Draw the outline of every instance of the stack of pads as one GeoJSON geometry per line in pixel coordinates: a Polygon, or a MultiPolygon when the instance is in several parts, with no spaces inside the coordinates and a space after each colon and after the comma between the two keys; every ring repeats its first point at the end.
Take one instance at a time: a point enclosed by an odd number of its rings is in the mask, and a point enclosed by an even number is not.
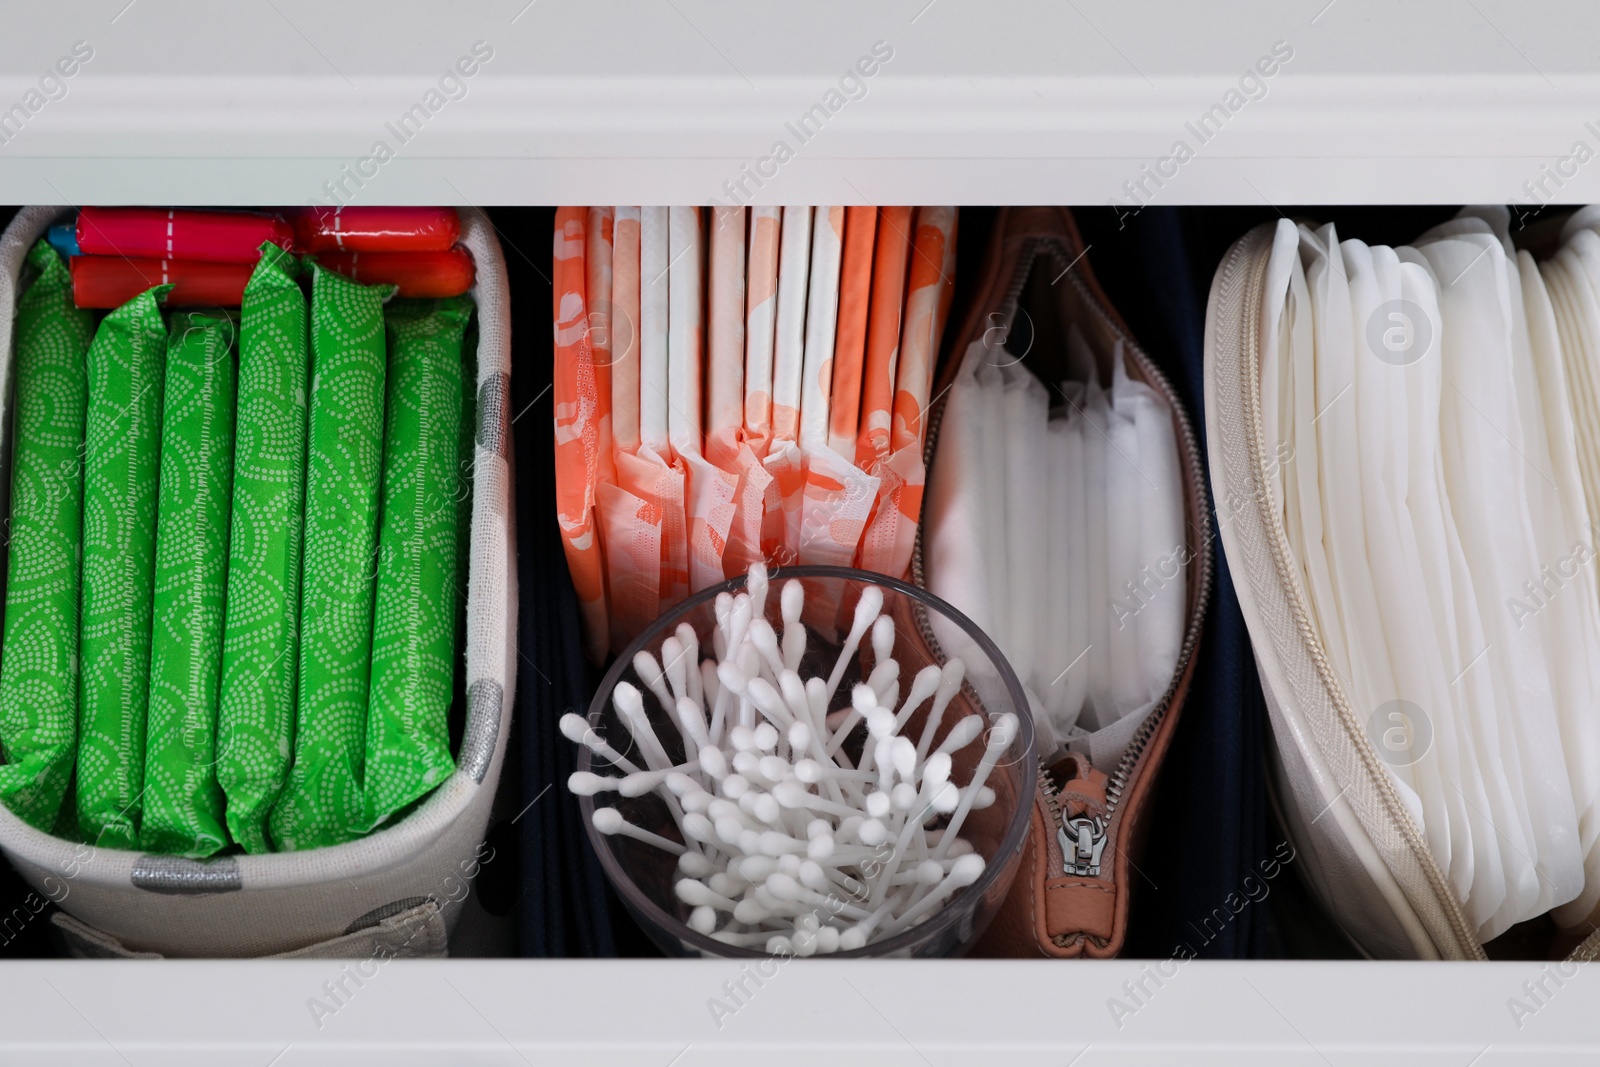
{"type": "Polygon", "coordinates": [[[1512,244],[1505,208],[1468,209],[1405,247],[1370,246],[1323,228],[1279,222],[1267,269],[1260,387],[1270,486],[1322,645],[1429,848],[1483,942],[1551,909],[1559,926],[1588,931],[1600,909],[1600,592],[1596,579],[1595,523],[1600,512],[1600,213],[1588,208],[1569,219],[1553,254],[1541,263],[1512,244]]]}
{"type": "Polygon", "coordinates": [[[469,252],[455,244],[460,232],[459,215],[450,208],[385,207],[327,208],[314,206],[279,212],[213,211],[160,208],[82,208],[74,222],[51,227],[49,242],[70,261],[75,303],[83,308],[116,309],[154,285],[170,285],[166,307],[238,307],[264,241],[312,258],[321,267],[369,285],[393,285],[402,298],[442,298],[463,295],[473,284],[474,268],[469,252]]]}
{"type": "Polygon", "coordinates": [[[793,207],[560,208],[554,234],[555,404],[558,512],[568,560],[583,609],[590,657],[620,650],[666,608],[757,563],[853,566],[901,577],[909,568],[923,496],[926,417],[933,372],[954,283],[955,208],[793,207]]]}
{"type": "Polygon", "coordinates": [[[202,858],[234,846],[251,853],[325,846],[357,838],[397,817],[452,773],[447,717],[457,688],[470,508],[475,346],[471,297],[394,301],[391,286],[363,286],[264,241],[241,294],[242,310],[164,310],[172,286],[148,288],[101,318],[73,304],[74,272],[46,241],[29,253],[30,282],[17,307],[10,541],[0,662],[0,800],[35,828],[96,845],[202,858]]]}

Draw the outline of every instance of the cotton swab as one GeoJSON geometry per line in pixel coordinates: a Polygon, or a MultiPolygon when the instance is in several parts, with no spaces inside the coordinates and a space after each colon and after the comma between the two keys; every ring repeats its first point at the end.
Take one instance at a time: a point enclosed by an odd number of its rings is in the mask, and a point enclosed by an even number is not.
{"type": "Polygon", "coordinates": [[[681,855],[687,851],[685,846],[627,822],[616,808],[597,808],[594,812],[592,821],[596,829],[605,834],[626,836],[654,846],[670,853],[681,855]]]}
{"type": "Polygon", "coordinates": [[[615,767],[630,773],[637,773],[642,769],[625,758],[607,743],[588,723],[586,719],[575,713],[570,712],[563,715],[558,724],[559,729],[568,740],[589,748],[594,752],[610,761],[615,767]]]}
{"type": "Polygon", "coordinates": [[[962,793],[961,800],[946,828],[946,835],[935,850],[933,858],[942,859],[971,809],[978,793],[1002,752],[1009,747],[1018,727],[1016,715],[1009,712],[996,717],[988,742],[970,783],[962,793]]]}

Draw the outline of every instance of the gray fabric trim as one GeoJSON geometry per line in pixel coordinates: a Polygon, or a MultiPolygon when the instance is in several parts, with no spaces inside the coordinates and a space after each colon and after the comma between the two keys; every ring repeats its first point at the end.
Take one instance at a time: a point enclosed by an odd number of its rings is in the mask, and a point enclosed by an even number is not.
{"type": "Polygon", "coordinates": [[[156,893],[172,895],[203,895],[237,891],[243,888],[241,873],[236,858],[228,857],[207,861],[198,861],[179,857],[147,854],[140,856],[133,866],[130,879],[133,887],[156,893]]]}
{"type": "Polygon", "coordinates": [[[494,754],[504,702],[504,691],[500,683],[490,678],[480,678],[468,688],[468,719],[465,734],[462,740],[458,768],[470,775],[475,782],[482,784],[494,754]]]}
{"type": "Polygon", "coordinates": [[[478,419],[477,442],[479,447],[504,460],[509,459],[508,444],[507,402],[510,395],[510,378],[508,374],[496,372],[487,377],[480,386],[478,400],[478,419]]]}

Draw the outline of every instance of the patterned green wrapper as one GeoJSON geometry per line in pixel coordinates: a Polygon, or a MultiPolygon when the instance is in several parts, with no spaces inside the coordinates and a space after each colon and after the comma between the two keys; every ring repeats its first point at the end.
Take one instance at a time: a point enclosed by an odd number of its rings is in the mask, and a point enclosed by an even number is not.
{"type": "Polygon", "coordinates": [[[93,314],[73,305],[70,272],[54,250],[41,239],[30,252],[27,262],[38,274],[19,300],[16,316],[16,378],[14,448],[3,640],[0,646],[0,742],[6,761],[0,768],[0,798],[16,814],[38,829],[49,831],[58,816],[71,772],[77,741],[77,680],[83,437],[86,407],[85,357],[94,333],[93,314]]]}
{"type": "Polygon", "coordinates": [[[460,422],[462,403],[462,341],[473,303],[467,297],[442,300],[396,302],[386,313],[389,353],[383,474],[383,500],[373,631],[365,777],[366,829],[373,829],[444,780],[452,770],[447,721],[452,695],[457,606],[460,422]]]}
{"type": "Polygon", "coordinates": [[[475,445],[476,439],[478,319],[475,314],[467,326],[463,342],[462,400],[457,485],[458,508],[456,585],[457,613],[457,646],[454,652],[454,702],[450,718],[452,751],[458,750],[460,737],[464,734],[466,714],[466,660],[464,646],[470,572],[470,553],[473,487],[476,462],[475,445]]]}
{"type": "Polygon", "coordinates": [[[223,796],[216,777],[216,731],[221,665],[234,447],[235,371],[233,344],[237,329],[225,312],[184,311],[171,314],[164,393],[145,770],[141,846],[150,852],[206,858],[229,843],[223,825],[223,796]]]}
{"type": "Polygon", "coordinates": [[[76,796],[80,828],[89,842],[105,848],[136,848],[143,792],[163,386],[167,333],[160,304],[171,286],[157,286],[109,313],[101,322],[87,356],[88,400],[85,433],[79,695],[80,711],[76,796]]]}
{"type": "Polygon", "coordinates": [[[232,839],[251,854],[269,851],[266,821],[288,775],[295,722],[306,435],[306,389],[308,366],[308,313],[295,258],[278,246],[267,242],[244,293],[240,327],[237,421],[221,695],[219,709],[217,778],[225,794],[227,826],[232,839]]]}
{"type": "Polygon", "coordinates": [[[393,288],[363,286],[313,266],[311,336],[312,354],[301,593],[301,630],[294,758],[287,783],[270,817],[270,836],[276,848],[287,851],[336,844],[359,836],[364,819],[362,780],[371,657],[374,569],[381,481],[386,356],[383,305],[393,288]]]}

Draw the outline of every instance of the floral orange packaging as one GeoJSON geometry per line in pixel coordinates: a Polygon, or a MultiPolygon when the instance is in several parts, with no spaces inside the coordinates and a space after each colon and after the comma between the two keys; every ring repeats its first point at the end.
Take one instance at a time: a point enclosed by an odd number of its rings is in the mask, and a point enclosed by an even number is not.
{"type": "Polygon", "coordinates": [[[591,660],[602,660],[609,633],[602,553],[593,511],[602,467],[611,463],[611,456],[602,457],[601,405],[586,304],[585,231],[587,208],[563,207],[557,210],[553,249],[555,457],[558,520],[571,573],[585,623],[586,647],[591,660]]]}
{"type": "Polygon", "coordinates": [[[947,207],[926,207],[918,209],[916,233],[911,257],[889,442],[891,452],[874,472],[882,479],[876,503],[862,539],[858,567],[899,576],[911,565],[926,476],[922,448],[926,432],[926,414],[934,364],[953,289],[956,209],[947,207]]]}

